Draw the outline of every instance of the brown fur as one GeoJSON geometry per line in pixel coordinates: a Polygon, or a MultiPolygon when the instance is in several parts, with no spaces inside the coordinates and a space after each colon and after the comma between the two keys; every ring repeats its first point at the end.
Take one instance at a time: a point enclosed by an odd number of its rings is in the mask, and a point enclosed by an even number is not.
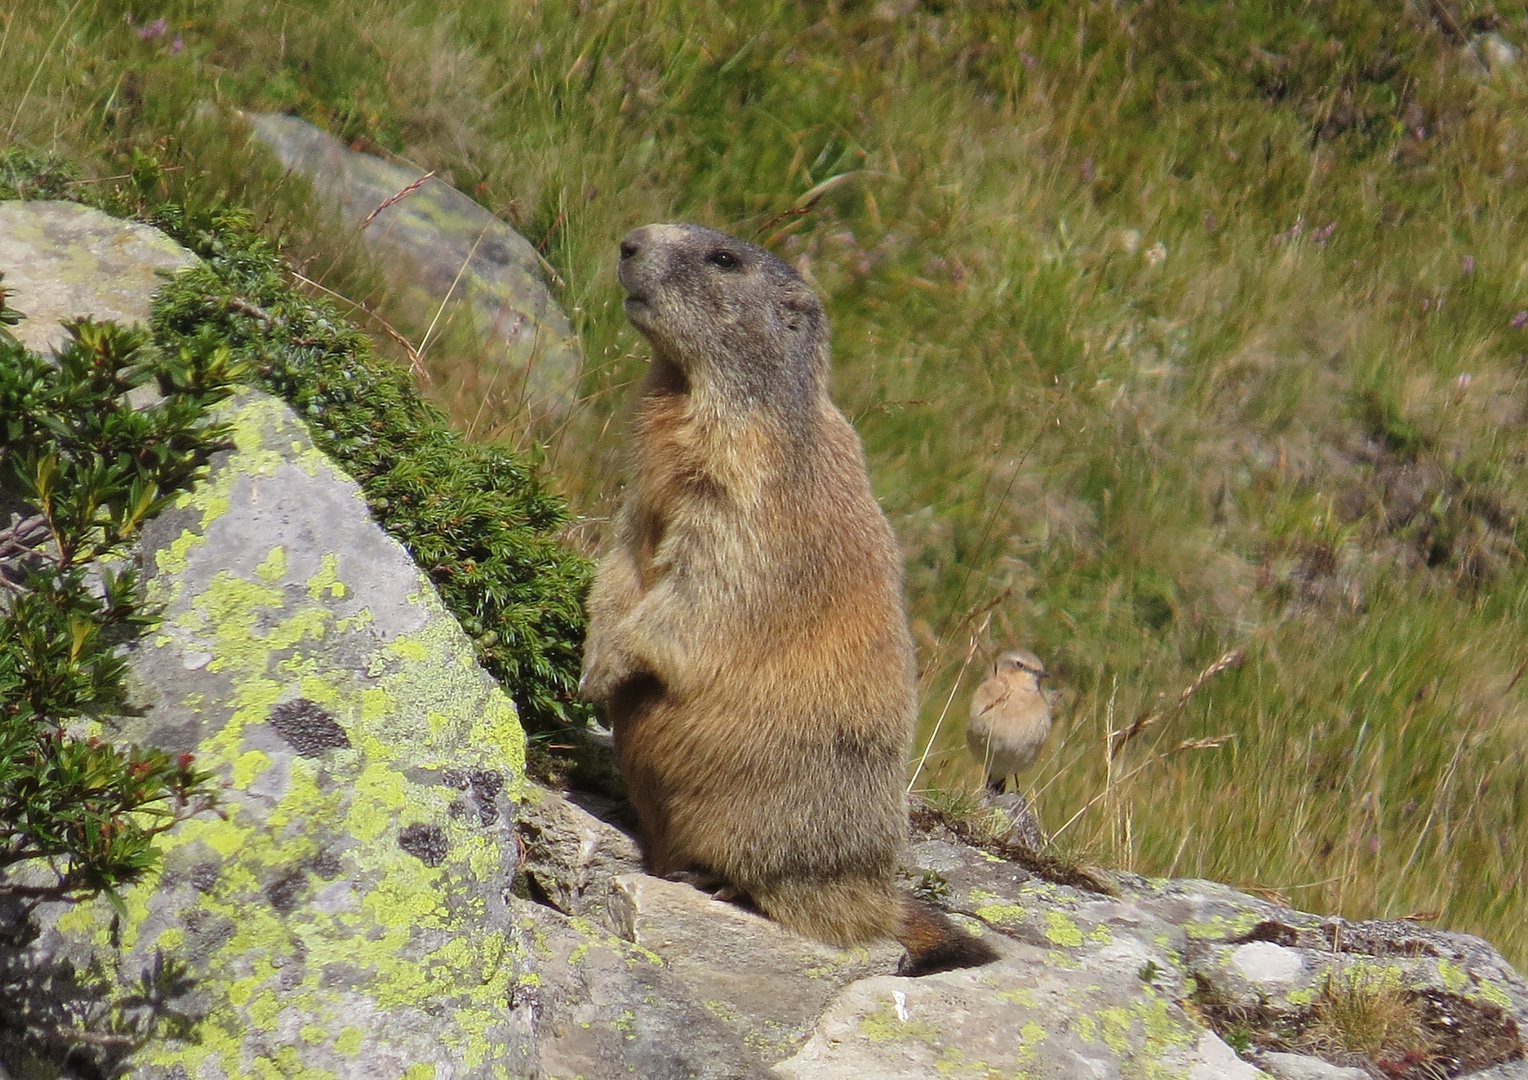
{"type": "Polygon", "coordinates": [[[623,241],[621,273],[629,316],[655,347],[634,425],[632,473],[613,548],[603,562],[590,598],[582,691],[609,704],[619,765],[641,824],[644,853],[652,873],[718,879],[747,894],[764,913],[796,931],[842,946],[894,935],[909,948],[909,966],[918,972],[991,960],[991,950],[893,886],[906,828],[903,782],[914,712],[914,657],[902,603],[901,561],[893,534],[871,493],[858,437],[827,396],[827,325],[817,297],[790,267],[755,246],[697,226],[641,228],[623,241]]]}

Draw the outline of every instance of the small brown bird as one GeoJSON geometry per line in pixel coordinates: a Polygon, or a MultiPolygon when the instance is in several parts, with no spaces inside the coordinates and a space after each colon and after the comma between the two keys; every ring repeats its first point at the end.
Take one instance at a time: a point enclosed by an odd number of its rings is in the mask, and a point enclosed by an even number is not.
{"type": "Polygon", "coordinates": [[[986,680],[982,682],[973,695],[967,729],[968,746],[973,756],[984,766],[989,789],[996,794],[1002,794],[1006,779],[1034,762],[1052,726],[1051,709],[1039,683],[1046,675],[1044,663],[1029,650],[1013,649],[1000,654],[986,680]]]}

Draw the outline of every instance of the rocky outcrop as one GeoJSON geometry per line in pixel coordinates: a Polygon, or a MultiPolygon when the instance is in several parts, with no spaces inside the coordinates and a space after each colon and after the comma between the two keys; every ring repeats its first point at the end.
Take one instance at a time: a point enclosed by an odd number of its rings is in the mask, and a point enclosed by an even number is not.
{"type": "MultiPolygon", "coordinates": [[[[832,950],[688,886],[642,875],[638,850],[605,805],[531,785],[523,774],[523,739],[510,700],[476,664],[471,645],[404,550],[372,522],[358,488],[318,451],[284,404],[249,390],[224,406],[234,437],[209,474],[145,531],[140,556],[165,615],[159,628],[133,645],[131,660],[141,712],[107,735],[192,752],[222,780],[221,812],[188,820],[164,836],[162,870],[110,903],[0,910],[0,1069],[19,1077],[249,1078],[674,1078],[1186,1078],[1451,1076],[1522,1080],[1528,984],[1483,940],[1396,923],[1365,923],[1301,913],[1214,883],[1068,870],[999,845],[972,843],[969,829],[920,810],[907,862],[909,882],[1002,952],[997,964],[913,980],[895,976],[896,948],[832,950]],[[1325,1002],[1378,996],[1408,1007],[1427,1037],[1414,1059],[1362,1053],[1311,1035],[1325,1002]]],[[[25,256],[0,268],[18,286],[35,262],[25,256]]],[[[98,237],[108,246],[123,229],[105,218],[98,237]]]]}
{"type": "Polygon", "coordinates": [[[1194,1080],[1354,1076],[1312,1054],[1264,1050],[1299,1029],[1332,989],[1392,986],[1418,1004],[1437,1057],[1424,1063],[1375,1062],[1356,1054],[1327,1054],[1364,1064],[1358,1075],[1528,1078],[1520,1032],[1528,1022],[1528,985],[1485,941],[1398,923],[1359,923],[1298,912],[1212,882],[1094,873],[1098,888],[1061,884],[963,840],[931,814],[920,812],[906,870],[976,932],[993,939],[1004,959],[984,968],[910,979],[895,976],[895,948],[844,953],[808,942],[755,915],[683,886],[623,871],[631,843],[620,831],[556,796],[527,807],[519,826],[526,837],[563,836],[559,846],[530,841],[526,873],[546,902],[576,911],[661,956],[690,996],[741,1032],[778,1076],[794,1080],[1017,1076],[1080,1078],[1174,1076],[1194,1080]],[[1242,1057],[1219,1036],[1246,1041],[1242,1057]]]}
{"type": "Polygon", "coordinates": [[[5,274],[4,286],[13,293],[8,304],[29,316],[12,331],[20,342],[35,351],[46,352],[64,342],[61,320],[86,315],[127,324],[146,322],[150,297],[161,282],[161,275],[192,264],[196,258],[158,230],[139,223],[123,221],[76,203],[62,201],[0,202],[0,271],[5,274]]]}
{"type": "Polygon", "coordinates": [[[583,355],[566,315],[543,283],[543,262],[533,247],[507,224],[443,181],[411,167],[349,149],[328,133],[292,115],[250,113],[245,116],[255,137],[289,170],[307,179],[325,206],[349,228],[357,228],[378,265],[435,339],[453,331],[466,333],[481,344],[481,382],[512,402],[523,394],[526,411],[534,420],[560,416],[575,402],[583,355]]]}

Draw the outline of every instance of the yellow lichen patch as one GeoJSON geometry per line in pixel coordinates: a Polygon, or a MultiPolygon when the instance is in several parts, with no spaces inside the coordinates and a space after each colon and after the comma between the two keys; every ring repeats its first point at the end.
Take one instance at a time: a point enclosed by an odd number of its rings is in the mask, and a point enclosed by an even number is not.
{"type": "Polygon", "coordinates": [[[205,536],[186,530],[167,547],[156,553],[155,563],[158,573],[162,575],[177,575],[184,572],[188,564],[188,557],[191,549],[206,544],[205,536]]]}
{"type": "Polygon", "coordinates": [[[321,557],[321,567],[316,573],[307,579],[306,584],[308,597],[313,600],[319,600],[325,593],[334,598],[343,598],[347,591],[345,584],[339,578],[337,570],[338,560],[334,552],[325,552],[321,557]]]}
{"type": "Polygon", "coordinates": [[[1098,1010],[1099,1031],[1103,1042],[1119,1056],[1124,1057],[1130,1053],[1129,1036],[1133,1019],[1129,1010],[1123,1007],[1113,1006],[1098,1010]]]}
{"type": "Polygon", "coordinates": [[[252,750],[243,754],[235,761],[232,774],[232,783],[235,788],[247,788],[258,776],[269,768],[272,763],[271,757],[259,750],[252,750]]]}
{"type": "Polygon", "coordinates": [[[989,923],[1013,923],[1020,922],[1026,918],[1028,912],[1022,906],[1011,904],[987,904],[976,909],[975,914],[977,918],[989,923]]]}
{"type": "Polygon", "coordinates": [[[1074,920],[1061,911],[1053,910],[1047,912],[1047,926],[1045,937],[1056,944],[1067,947],[1080,947],[1084,940],[1083,933],[1074,920]]]}
{"type": "Polygon", "coordinates": [[[1438,964],[1438,974],[1445,987],[1449,992],[1458,994],[1468,982],[1468,975],[1464,968],[1445,959],[1439,959],[1438,964]]]}
{"type": "Polygon", "coordinates": [[[1184,924],[1185,933],[1189,938],[1199,940],[1211,940],[1224,939],[1230,936],[1230,923],[1222,916],[1216,915],[1205,921],[1194,921],[1184,924]]]}
{"type": "Polygon", "coordinates": [[[274,584],[280,581],[286,574],[286,552],[284,546],[279,545],[271,549],[266,559],[257,566],[255,572],[258,577],[267,582],[274,584]]]}
{"type": "Polygon", "coordinates": [[[1478,984],[1478,993],[1481,998],[1503,1009],[1512,1009],[1514,1004],[1512,998],[1503,990],[1492,982],[1481,980],[1478,984]]]}
{"type": "Polygon", "coordinates": [[[428,655],[428,649],[423,643],[405,638],[392,643],[388,650],[401,659],[410,662],[417,663],[426,659],[428,655]]]}
{"type": "Polygon", "coordinates": [[[1146,1038],[1145,1051],[1152,1056],[1158,1056],[1171,1048],[1186,1046],[1195,1041],[1197,1034],[1186,1026],[1174,1020],[1167,1000],[1160,998],[1150,986],[1143,988],[1145,999],[1132,1002],[1131,1009],[1141,1024],[1146,1038]]]}
{"type": "Polygon", "coordinates": [[[882,1043],[894,1041],[917,1041],[932,1044],[937,1041],[940,1033],[936,1025],[920,1019],[901,1019],[890,1005],[881,1005],[873,1012],[861,1018],[858,1026],[862,1034],[873,1043],[882,1043]]]}
{"type": "Polygon", "coordinates": [[[1036,1008],[1037,1004],[1032,991],[1027,988],[1018,987],[999,991],[997,995],[1000,1000],[1020,1005],[1027,1008],[1036,1008]]]}

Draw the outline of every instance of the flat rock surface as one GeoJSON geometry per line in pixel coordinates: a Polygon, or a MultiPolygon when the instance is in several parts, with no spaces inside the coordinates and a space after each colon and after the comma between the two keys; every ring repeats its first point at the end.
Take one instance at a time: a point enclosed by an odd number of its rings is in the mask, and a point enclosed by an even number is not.
{"type": "Polygon", "coordinates": [[[196,257],[158,230],[143,224],[120,220],[94,209],[63,201],[0,201],[0,272],[4,273],[3,285],[13,293],[7,303],[28,317],[10,331],[27,347],[43,353],[62,344],[66,335],[59,324],[63,319],[85,315],[132,324],[147,323],[152,294],[162,283],[163,275],[196,263],[196,257]]]}
{"type": "Polygon", "coordinates": [[[507,224],[446,183],[410,167],[348,149],[332,135],[297,117],[281,114],[244,114],[256,138],[286,167],[309,181],[317,195],[350,227],[364,226],[363,238],[387,276],[422,320],[433,325],[435,339],[455,328],[469,333],[482,343],[481,370],[485,385],[513,400],[521,392],[531,417],[556,416],[575,402],[583,355],[565,313],[545,287],[541,261],[533,247],[507,224]]]}

